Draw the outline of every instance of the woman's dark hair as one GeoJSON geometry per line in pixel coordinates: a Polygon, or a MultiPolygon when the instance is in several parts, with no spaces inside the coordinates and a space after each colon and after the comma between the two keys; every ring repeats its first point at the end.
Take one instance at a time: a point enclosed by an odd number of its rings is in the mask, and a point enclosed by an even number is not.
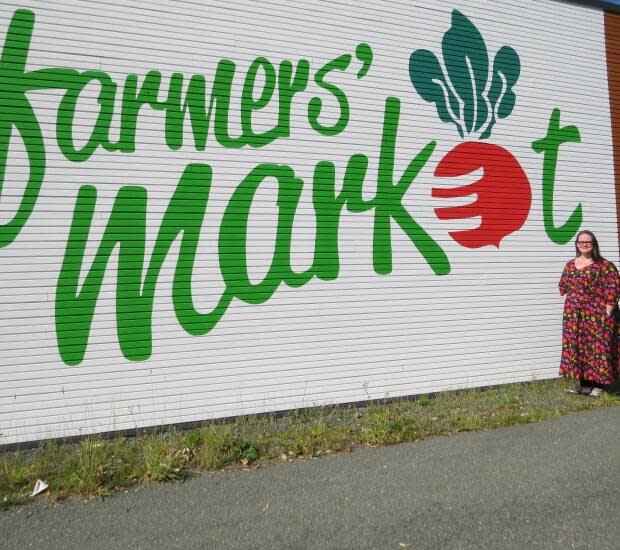
{"type": "Polygon", "coordinates": [[[582,230],[577,234],[575,243],[576,257],[580,257],[580,252],[578,247],[576,243],[579,240],[581,235],[589,235],[592,239],[592,259],[596,262],[600,262],[603,258],[600,253],[598,242],[595,236],[591,231],[587,230],[582,230]]]}

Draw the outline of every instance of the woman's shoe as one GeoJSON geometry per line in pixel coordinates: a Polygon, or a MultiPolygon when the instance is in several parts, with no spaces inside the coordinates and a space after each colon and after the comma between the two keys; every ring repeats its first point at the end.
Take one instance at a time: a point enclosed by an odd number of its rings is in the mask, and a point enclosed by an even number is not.
{"type": "Polygon", "coordinates": [[[573,388],[568,390],[568,393],[574,394],[585,395],[590,395],[593,388],[592,387],[584,386],[578,386],[580,387],[573,388]]]}

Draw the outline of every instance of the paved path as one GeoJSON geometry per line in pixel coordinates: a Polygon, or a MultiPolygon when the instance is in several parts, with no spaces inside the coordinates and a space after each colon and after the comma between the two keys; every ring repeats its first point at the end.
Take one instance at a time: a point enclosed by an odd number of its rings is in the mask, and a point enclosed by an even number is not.
{"type": "Polygon", "coordinates": [[[29,506],[0,513],[0,548],[85,549],[339,549],[502,549],[546,548],[620,549],[620,408],[581,413],[538,424],[426,440],[422,442],[377,449],[364,448],[351,453],[304,462],[281,464],[258,470],[205,475],[185,483],[161,485],[127,493],[103,501],[75,502],[51,507],[29,506]]]}

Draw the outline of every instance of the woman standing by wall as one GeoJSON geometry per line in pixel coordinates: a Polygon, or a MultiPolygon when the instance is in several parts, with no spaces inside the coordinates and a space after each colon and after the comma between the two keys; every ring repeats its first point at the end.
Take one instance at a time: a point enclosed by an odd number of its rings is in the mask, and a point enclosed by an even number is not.
{"type": "Polygon", "coordinates": [[[576,240],[576,258],[566,263],[559,284],[560,294],[565,297],[563,322],[562,353],[560,369],[561,375],[579,380],[581,386],[572,392],[595,397],[600,396],[605,386],[618,380],[618,344],[616,320],[617,304],[620,292],[620,277],[614,264],[601,256],[596,238],[592,232],[584,230],[578,233],[576,240]]]}

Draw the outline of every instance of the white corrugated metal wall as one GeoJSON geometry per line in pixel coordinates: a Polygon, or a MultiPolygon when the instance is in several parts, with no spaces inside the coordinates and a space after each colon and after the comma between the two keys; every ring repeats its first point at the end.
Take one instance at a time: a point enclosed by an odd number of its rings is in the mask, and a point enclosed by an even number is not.
{"type": "MultiPolygon", "coordinates": [[[[471,0],[452,3],[418,2],[239,2],[27,0],[0,5],[0,36],[6,37],[13,17],[17,49],[5,42],[0,90],[4,112],[0,138],[9,144],[0,205],[3,246],[0,250],[0,444],[284,409],[553,377],[559,362],[561,303],[556,286],[563,264],[573,253],[573,243],[557,244],[545,229],[543,207],[543,156],[531,143],[546,136],[554,109],[560,109],[559,125],[577,127],[581,139],[560,145],[551,216],[560,227],[581,203],[584,227],[596,232],[606,257],[618,261],[614,175],[602,11],[553,1],[493,2],[471,0]],[[130,139],[119,128],[131,127],[130,74],[141,86],[150,70],[161,72],[157,101],[164,102],[182,77],[184,95],[192,75],[205,75],[207,103],[222,59],[236,64],[227,123],[230,136],[248,135],[240,115],[248,69],[258,62],[251,127],[257,135],[277,126],[284,93],[282,62],[289,60],[302,78],[304,59],[309,65],[309,82],[290,99],[290,128],[270,143],[231,147],[210,128],[205,149],[197,148],[187,112],[181,148],[170,145],[174,114],[145,105],[137,113],[134,151],[99,146],[90,155],[68,154],[67,128],[77,150],[101,135],[102,115],[111,114],[107,143],[130,139]],[[433,52],[446,73],[451,62],[442,56],[442,41],[455,21],[455,9],[479,30],[488,53],[489,71],[479,81],[491,85],[495,55],[506,45],[517,53],[521,69],[496,106],[513,90],[516,102],[508,117],[497,118],[490,136],[459,135],[456,123],[440,121],[438,109],[415,90],[409,71],[410,55],[419,49],[433,52]],[[356,212],[352,197],[338,215],[314,176],[319,162],[333,162],[337,194],[352,156],[369,161],[360,195],[368,208],[356,212]],[[257,188],[249,208],[246,246],[240,241],[247,175],[264,163],[288,167],[299,180],[284,182],[268,176],[257,188]],[[487,166],[458,177],[434,175],[441,160],[463,142],[476,143],[454,167],[472,158],[487,166]],[[345,93],[350,118],[330,133],[311,121],[319,97],[322,101],[318,124],[333,128],[343,112],[333,89],[320,84],[321,68],[339,57],[341,65],[323,77],[345,93]],[[29,177],[44,164],[42,185],[32,212],[19,231],[12,232],[29,177]],[[99,294],[87,277],[101,244],[110,236],[110,254],[99,294]],[[35,17],[24,71],[59,68],[74,69],[31,78],[9,68],[24,51],[30,13],[35,17]],[[397,183],[414,157],[424,150],[430,153],[403,197],[385,187],[397,183]],[[312,269],[323,277],[276,287],[279,274],[269,267],[289,263],[294,273],[312,269]],[[438,190],[471,184],[483,176],[491,178],[478,195],[447,197],[438,190]],[[172,243],[158,273],[146,271],[164,257],[156,244],[161,226],[172,227],[172,243]],[[75,275],[87,290],[74,310],[67,293],[75,275]],[[189,164],[201,164],[197,177],[173,196],[189,164]],[[36,148],[36,131],[20,98],[28,98],[45,146],[36,148]],[[469,204],[479,196],[487,207],[443,213],[439,208],[469,204]],[[176,261],[189,258],[197,241],[190,284],[176,261]],[[263,296],[249,289],[266,278],[277,281],[263,296]],[[398,222],[427,232],[428,240],[408,236],[398,222]],[[102,87],[88,70],[106,74],[116,86],[102,87]],[[85,295],[97,298],[89,331],[85,295]],[[220,302],[223,314],[210,330],[208,315],[220,302]],[[246,250],[248,282],[242,285],[241,249],[246,250]],[[145,251],[142,290],[139,282],[141,242],[145,251]],[[272,95],[263,89],[272,75],[277,81],[272,95]],[[77,101],[73,119],[65,117],[72,97],[77,101]],[[122,233],[133,237],[119,246],[113,238],[122,233]],[[503,230],[500,248],[488,244],[503,230]],[[40,89],[20,90],[38,79],[40,89]],[[15,125],[8,141],[6,120],[15,125]],[[80,257],[80,238],[85,239],[83,262],[80,257]]],[[[482,71],[457,31],[447,56],[456,58],[452,84],[463,90],[461,76],[471,70],[473,83],[482,71]]],[[[466,99],[449,105],[456,114],[471,108],[466,99]]],[[[471,29],[457,16],[460,32],[471,37],[471,29]]],[[[478,102],[474,118],[485,108],[478,102]]]]}

